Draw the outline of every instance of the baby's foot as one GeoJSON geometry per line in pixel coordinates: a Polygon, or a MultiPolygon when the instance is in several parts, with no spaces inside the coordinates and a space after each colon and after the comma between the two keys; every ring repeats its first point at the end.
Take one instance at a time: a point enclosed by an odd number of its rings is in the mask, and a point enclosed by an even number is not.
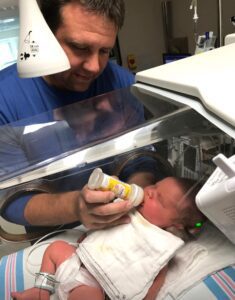
{"type": "Polygon", "coordinates": [[[49,291],[42,289],[36,288],[32,288],[21,292],[13,292],[11,293],[11,297],[16,300],[48,300],[50,299],[50,295],[49,291]]]}

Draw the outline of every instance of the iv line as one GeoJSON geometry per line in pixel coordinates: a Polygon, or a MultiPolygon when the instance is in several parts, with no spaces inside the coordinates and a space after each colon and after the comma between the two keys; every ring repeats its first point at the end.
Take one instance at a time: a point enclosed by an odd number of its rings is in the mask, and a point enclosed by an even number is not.
{"type": "Polygon", "coordinates": [[[190,11],[191,10],[193,9],[194,11],[193,19],[194,23],[194,27],[193,29],[195,44],[198,46],[197,40],[198,36],[197,28],[197,24],[199,17],[197,11],[197,0],[192,0],[190,7],[190,11]]]}

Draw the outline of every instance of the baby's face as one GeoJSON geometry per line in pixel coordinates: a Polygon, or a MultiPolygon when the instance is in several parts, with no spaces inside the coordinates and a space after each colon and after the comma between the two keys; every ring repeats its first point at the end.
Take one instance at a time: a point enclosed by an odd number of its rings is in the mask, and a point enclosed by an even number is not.
{"type": "Polygon", "coordinates": [[[183,200],[184,193],[180,187],[175,179],[171,177],[168,177],[158,182],[154,185],[146,187],[144,190],[144,194],[145,198],[143,204],[137,209],[143,216],[146,219],[151,223],[159,227],[163,228],[168,227],[174,225],[177,220],[179,220],[179,209],[183,200]]]}

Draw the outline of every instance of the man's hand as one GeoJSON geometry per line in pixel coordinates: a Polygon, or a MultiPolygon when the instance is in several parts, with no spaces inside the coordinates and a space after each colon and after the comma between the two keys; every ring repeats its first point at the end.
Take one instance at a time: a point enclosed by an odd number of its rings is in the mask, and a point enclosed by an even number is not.
{"type": "Polygon", "coordinates": [[[117,225],[127,223],[129,223],[130,219],[126,214],[133,208],[133,206],[130,201],[124,201],[115,203],[111,202],[115,197],[114,193],[109,191],[96,191],[88,189],[86,185],[79,194],[78,201],[78,205],[77,212],[79,220],[83,225],[89,229],[100,229],[117,225]]]}

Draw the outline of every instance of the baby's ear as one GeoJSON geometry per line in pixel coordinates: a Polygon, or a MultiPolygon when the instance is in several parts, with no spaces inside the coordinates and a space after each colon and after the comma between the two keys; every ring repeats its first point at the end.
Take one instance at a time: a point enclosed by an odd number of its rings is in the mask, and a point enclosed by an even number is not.
{"type": "Polygon", "coordinates": [[[190,234],[194,235],[198,234],[201,230],[201,228],[195,228],[197,227],[193,228],[188,228],[187,230],[190,234]]]}
{"type": "Polygon", "coordinates": [[[164,229],[168,230],[167,231],[184,240],[185,240],[185,237],[186,233],[183,226],[177,226],[177,227],[174,225],[171,226],[164,229]]]}
{"type": "Polygon", "coordinates": [[[184,228],[183,224],[179,223],[178,223],[171,225],[175,228],[179,230],[183,230],[184,228]]]}

